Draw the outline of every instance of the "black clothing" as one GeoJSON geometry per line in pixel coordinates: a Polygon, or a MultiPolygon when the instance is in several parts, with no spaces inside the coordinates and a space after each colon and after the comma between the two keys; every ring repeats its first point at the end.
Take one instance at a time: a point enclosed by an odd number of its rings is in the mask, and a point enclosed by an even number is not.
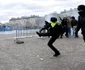
{"type": "Polygon", "coordinates": [[[71,24],[73,30],[73,34],[75,37],[76,39],[77,35],[76,37],[75,33],[78,23],[78,21],[74,18],[76,17],[72,17],[71,24]]]}
{"type": "Polygon", "coordinates": [[[41,33],[44,29],[45,30],[49,31],[49,27],[48,27],[50,23],[49,24],[46,20],[45,23],[45,24],[43,28],[41,28],[39,32],[41,33]]]}
{"type": "Polygon", "coordinates": [[[78,12],[78,13],[80,16],[84,16],[85,14],[85,12],[83,10],[82,12],[78,12]]]}
{"type": "MultiPolygon", "coordinates": [[[[81,28],[82,33],[84,42],[85,40],[85,6],[82,6],[83,8],[81,12],[79,9],[79,11],[78,24],[77,29],[75,34],[77,35],[75,36],[78,36],[78,32],[80,29],[81,28]]],[[[79,6],[81,7],[81,5],[79,6]]],[[[82,8],[80,8],[80,9],[81,9],[82,8]]]]}
{"type": "Polygon", "coordinates": [[[59,35],[55,36],[52,36],[48,43],[48,46],[56,53],[54,54],[59,54],[60,53],[52,44],[56,41],[54,40],[58,39],[59,35]]]}
{"type": "Polygon", "coordinates": [[[64,26],[67,27],[67,19],[63,19],[61,23],[63,27],[64,26]]]}
{"type": "Polygon", "coordinates": [[[41,33],[35,32],[40,36],[52,36],[49,41],[48,44],[48,46],[56,53],[54,54],[59,54],[60,52],[52,45],[55,41],[55,40],[59,38],[59,34],[55,35],[53,35],[50,33],[41,33]]]}
{"type": "Polygon", "coordinates": [[[49,31],[50,32],[44,33],[35,32],[40,36],[51,36],[50,41],[49,39],[48,45],[55,53],[54,57],[55,56],[61,55],[60,54],[60,53],[52,44],[56,41],[54,40],[58,39],[62,29],[61,25],[57,25],[57,23],[52,29],[51,24],[48,25],[44,27],[46,28],[50,28],[49,31]]]}
{"type": "Polygon", "coordinates": [[[84,43],[85,41],[85,32],[82,32],[84,43]]]}
{"type": "Polygon", "coordinates": [[[81,28],[82,33],[84,42],[85,40],[85,16],[79,16],[77,29],[75,35],[76,33],[77,38],[78,36],[78,32],[80,29],[81,28]]]}
{"type": "Polygon", "coordinates": [[[85,16],[79,16],[78,22],[77,31],[79,31],[80,27],[82,31],[85,31],[85,16]]]}
{"type": "Polygon", "coordinates": [[[65,34],[68,39],[68,22],[66,18],[62,20],[61,23],[65,33],[67,34],[65,34]]]}
{"type": "Polygon", "coordinates": [[[76,19],[72,19],[71,24],[72,28],[74,27],[72,26],[77,26],[78,25],[78,21],[76,19]]]}
{"type": "MultiPolygon", "coordinates": [[[[62,29],[61,25],[56,25],[54,26],[56,27],[52,28],[50,23],[43,28],[41,29],[49,29],[48,34],[48,36],[56,36],[58,33],[59,35],[62,29]]],[[[46,36],[45,34],[44,36],[46,36]]]]}

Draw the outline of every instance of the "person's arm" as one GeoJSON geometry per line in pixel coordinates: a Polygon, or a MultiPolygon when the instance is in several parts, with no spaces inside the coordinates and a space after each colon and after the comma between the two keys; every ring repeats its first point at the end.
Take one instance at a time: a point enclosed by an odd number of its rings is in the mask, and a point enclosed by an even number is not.
{"type": "Polygon", "coordinates": [[[38,31],[41,33],[43,29],[44,31],[44,28],[43,28],[42,28],[38,31]]]}
{"type": "Polygon", "coordinates": [[[59,17],[61,21],[63,20],[61,19],[63,18],[59,17]]]}
{"type": "Polygon", "coordinates": [[[50,23],[49,23],[46,25],[42,28],[41,28],[39,32],[41,33],[41,31],[49,28],[50,27],[50,23]]]}

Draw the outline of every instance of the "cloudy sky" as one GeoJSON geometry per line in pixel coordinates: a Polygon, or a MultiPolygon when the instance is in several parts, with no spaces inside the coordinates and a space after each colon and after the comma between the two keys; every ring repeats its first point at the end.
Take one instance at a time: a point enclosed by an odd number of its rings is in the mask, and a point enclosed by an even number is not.
{"type": "Polygon", "coordinates": [[[80,4],[85,4],[85,0],[0,0],[0,22],[2,22],[2,23],[6,21],[9,21],[10,18],[15,17],[27,16],[34,15],[38,15],[43,16],[47,14],[51,13],[55,11],[59,13],[60,12],[64,10],[64,9],[69,10],[71,8],[75,8],[80,4]]]}

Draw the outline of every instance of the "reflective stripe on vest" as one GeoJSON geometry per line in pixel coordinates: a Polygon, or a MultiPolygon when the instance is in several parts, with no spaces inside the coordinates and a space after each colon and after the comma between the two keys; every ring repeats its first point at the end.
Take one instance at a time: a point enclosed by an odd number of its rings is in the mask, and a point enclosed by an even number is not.
{"type": "Polygon", "coordinates": [[[57,21],[58,22],[51,22],[51,27],[53,28],[56,24],[59,25],[61,24],[57,21]]]}

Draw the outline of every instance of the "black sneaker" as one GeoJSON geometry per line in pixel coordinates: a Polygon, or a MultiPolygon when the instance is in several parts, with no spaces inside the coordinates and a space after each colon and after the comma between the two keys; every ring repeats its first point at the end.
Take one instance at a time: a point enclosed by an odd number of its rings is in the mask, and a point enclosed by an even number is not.
{"type": "Polygon", "coordinates": [[[41,37],[39,32],[35,32],[37,33],[39,37],[41,37]]]}
{"type": "Polygon", "coordinates": [[[60,55],[60,53],[56,53],[52,56],[56,57],[60,55]]]}

